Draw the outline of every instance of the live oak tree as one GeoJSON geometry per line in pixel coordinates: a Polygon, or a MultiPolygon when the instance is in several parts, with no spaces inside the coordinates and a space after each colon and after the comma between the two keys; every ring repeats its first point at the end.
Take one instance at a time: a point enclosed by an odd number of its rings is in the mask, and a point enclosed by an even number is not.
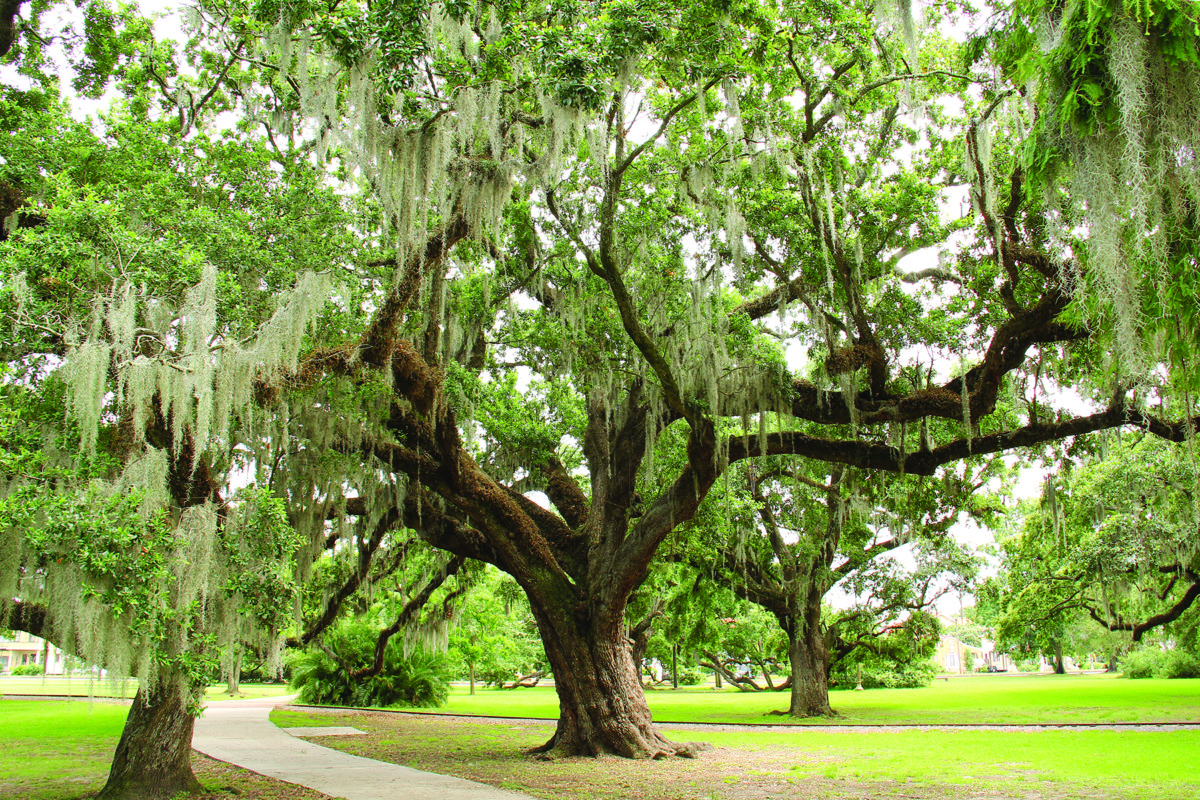
{"type": "MultiPolygon", "coordinates": [[[[337,309],[322,308],[334,284],[333,272],[351,260],[362,239],[324,175],[310,168],[301,150],[207,125],[215,114],[237,108],[249,64],[238,59],[245,43],[205,50],[193,39],[186,52],[152,38],[148,23],[127,8],[118,16],[93,2],[74,41],[85,44],[72,89],[96,97],[115,79],[123,97],[93,129],[73,119],[59,93],[60,58],[35,15],[22,25],[27,45],[9,51],[27,84],[4,89],[0,109],[7,135],[0,172],[5,401],[0,579],[3,622],[44,637],[115,676],[133,674],[140,683],[102,798],[157,798],[200,788],[190,769],[191,730],[202,690],[221,659],[234,677],[246,646],[278,671],[280,634],[292,625],[298,590],[313,560],[330,551],[357,555],[355,567],[296,634],[298,642],[319,636],[349,596],[403,559],[402,525],[387,503],[368,504],[381,483],[314,450],[303,452],[272,415],[251,412],[262,379],[320,336],[314,317],[340,332],[367,290],[344,285],[337,309]],[[341,499],[347,487],[360,490],[353,502],[332,504],[320,482],[332,480],[341,499]],[[249,480],[260,488],[236,491],[249,480]]],[[[453,559],[417,593],[422,597],[456,567],[453,559]]]]}
{"type": "MultiPolygon", "coordinates": [[[[212,24],[268,26],[268,61],[280,70],[270,107],[352,167],[377,196],[396,274],[365,331],[342,347],[315,352],[298,371],[311,386],[386,374],[393,400],[381,427],[337,444],[408,480],[402,508],[434,545],[497,565],[527,592],[558,685],[561,715],[547,750],[644,756],[691,753],[653,730],[626,641],[625,605],[666,536],[691,516],[729,464],[784,453],[862,469],[929,475],[969,456],[1033,447],[1100,429],[1142,424],[1163,438],[1184,439],[1192,411],[1173,344],[1185,334],[1131,343],[1132,298],[1157,297],[1156,319],[1183,311],[1187,292],[1157,258],[1192,264],[1194,173],[1189,106],[1165,90],[1196,79],[1194,50],[1156,50],[1195,39],[1185,25],[1164,39],[1155,25],[1192,13],[1172,2],[1131,8],[1115,1],[1105,7],[1122,25],[1047,40],[1047,65],[1067,61],[1083,46],[1101,68],[1126,43],[1142,48],[1141,93],[1125,96],[1120,70],[1098,80],[1107,115],[1095,121],[1067,116],[1057,129],[1032,124],[1063,102],[1052,88],[1020,98],[1009,81],[1048,76],[1050,66],[1010,57],[1013,26],[972,41],[965,60],[950,40],[921,34],[900,3],[896,18],[879,21],[865,4],[673,7],[649,4],[309,6],[285,9],[205,6],[212,24]],[[1143,142],[1147,169],[1167,177],[1128,195],[1087,183],[1094,138],[1143,142]],[[1130,255],[1121,285],[1172,289],[1154,294],[1108,291],[1112,251],[1077,241],[1101,197],[1140,210],[1106,234],[1130,255]],[[1053,407],[1055,384],[1094,393],[1099,410],[1078,416],[1053,407]],[[1049,171],[1030,161],[1052,132],[1080,145],[1049,171]],[[794,343],[824,370],[812,381],[789,373],[780,342],[794,343]],[[943,253],[938,267],[908,274],[896,265],[902,254],[934,245],[943,253]],[[958,185],[970,194],[973,217],[945,222],[938,207],[958,185]],[[533,375],[521,401],[491,391],[514,366],[533,375]],[[1151,412],[1146,387],[1158,381],[1171,400],[1151,412]],[[531,487],[546,492],[553,512],[524,496],[531,487]],[[1170,203],[1146,200],[1170,186],[1170,203]]],[[[1033,13],[1055,25],[1060,6],[1018,8],[1018,23],[1033,13]]]]}
{"type": "MultiPolygon", "coordinates": [[[[877,19],[873,3],[667,5],[655,2],[245,5],[202,2],[192,23],[214,37],[192,43],[201,78],[145,57],[131,74],[157,91],[136,101],[173,122],[181,154],[211,162],[203,111],[223,108],[279,154],[307,153],[276,179],[316,199],[326,195],[300,166],[327,163],[333,176],[358,179],[369,194],[355,228],[379,254],[355,259],[338,214],[305,219],[308,238],[277,231],[260,252],[289,259],[285,270],[264,274],[216,258],[176,260],[192,272],[154,292],[119,279],[85,283],[71,318],[81,321],[67,368],[123,385],[138,359],[124,337],[127,308],[183,360],[178,378],[165,366],[163,401],[106,407],[99,381],[70,384],[69,407],[88,452],[98,423],[128,407],[136,446],[159,421],[181,477],[243,428],[257,464],[280,464],[276,485],[293,501],[291,520],[310,543],[359,499],[372,527],[386,520],[409,524],[434,546],[502,568],[526,591],[560,693],[560,722],[545,750],[647,757],[695,752],[654,730],[627,642],[626,604],[664,540],[692,515],[730,465],[785,454],[851,468],[928,476],[967,457],[1032,447],[1103,429],[1143,425],[1162,438],[1187,439],[1194,413],[1182,348],[1192,334],[1187,276],[1194,270],[1195,136],[1196,37],[1179,2],[1104,3],[1116,26],[1064,14],[1059,3],[1021,4],[1016,20],[1046,19],[1045,59],[1012,57],[1013,24],[960,47],[911,20],[906,2],[877,19]],[[1099,116],[1073,116],[1055,85],[1081,48],[1097,75],[1099,116]],[[255,300],[237,332],[204,349],[213,309],[244,306],[238,290],[255,300]],[[1098,188],[1084,179],[1098,157],[1114,176],[1121,142],[1135,148],[1137,172],[1098,188]],[[1058,385],[1077,386],[1100,410],[1076,416],[1053,406],[1058,385]],[[943,253],[938,266],[911,274],[898,266],[901,254],[929,246],[943,253]],[[974,215],[947,223],[939,209],[961,185],[969,192],[974,215]],[[306,266],[324,260],[344,279],[332,290],[318,274],[282,298],[306,266]],[[1052,171],[1033,161],[1052,134],[1069,144],[1052,171]],[[1108,224],[1104,247],[1090,250],[1086,224],[1108,224]],[[821,369],[792,372],[784,354],[789,347],[821,369]],[[507,376],[516,366],[530,371],[523,395],[507,376]],[[1098,199],[1131,213],[1097,218],[1098,199]],[[1018,96],[1013,88],[1041,78],[1047,89],[1018,96]],[[525,497],[530,488],[545,492],[553,511],[525,497]]],[[[243,198],[232,184],[217,183],[224,214],[243,198]]],[[[181,509],[217,505],[206,484],[181,509]]],[[[93,262],[73,251],[61,259],[77,269],[93,262]]],[[[272,215],[241,223],[253,236],[272,215]]]]}
{"type": "MultiPolygon", "coordinates": [[[[1,579],[6,623],[48,638],[113,675],[135,674],[141,683],[102,797],[164,797],[199,788],[190,768],[191,731],[200,696],[221,659],[232,672],[244,647],[278,669],[282,634],[299,623],[295,646],[319,637],[355,592],[392,575],[408,553],[393,486],[287,434],[309,423],[257,410],[264,375],[282,367],[322,332],[314,317],[339,334],[365,293],[343,285],[339,310],[324,308],[334,269],[360,245],[342,201],[300,155],[246,140],[238,132],[181,134],[180,119],[136,120],[139,94],[103,119],[103,138],[70,118],[50,89],[6,93],[0,103],[9,145],[0,178],[20,193],[22,224],[1,243],[5,367],[1,579]],[[333,557],[354,562],[305,617],[298,594],[314,560],[333,557]],[[330,230],[320,238],[309,235],[313,225],[330,230]]],[[[423,629],[415,611],[462,562],[432,556],[427,580],[412,588],[397,628],[423,629]]],[[[368,386],[349,402],[371,402],[368,386]]]]}
{"type": "MultiPolygon", "coordinates": [[[[364,272],[340,287],[337,307],[324,307],[338,271],[353,259],[371,212],[356,217],[299,148],[245,136],[245,126],[211,127],[212,115],[245,106],[239,82],[249,80],[239,44],[200,53],[190,41],[191,62],[170,43],[154,41],[145,22],[129,11],[126,28],[85,26],[88,57],[120,43],[122,100],[92,129],[69,116],[49,54],[15,51],[33,88],[5,88],[0,104],[5,130],[2,264],[5,400],[0,582],[5,623],[45,637],[114,675],[138,676],[139,686],[102,798],[157,798],[200,788],[189,767],[191,732],[201,693],[221,659],[232,676],[247,646],[277,672],[282,633],[295,624],[299,588],[314,560],[334,555],[355,562],[292,637],[296,646],[320,636],[355,592],[393,573],[407,552],[392,486],[288,435],[309,422],[253,408],[276,405],[262,384],[279,369],[293,375],[295,354],[330,330],[343,332],[371,287],[364,272]]],[[[415,589],[395,626],[423,629],[415,613],[462,560],[436,558],[429,580],[415,589]]],[[[85,95],[103,90],[115,64],[110,62],[83,87],[85,95]]],[[[346,401],[370,403],[369,385],[346,401]]]]}
{"type": "MultiPolygon", "coordinates": [[[[340,203],[313,174],[233,135],[194,135],[185,142],[175,121],[140,121],[136,95],[104,118],[101,138],[69,116],[57,95],[54,76],[42,73],[32,89],[6,89],[0,104],[7,136],[2,175],[17,223],[0,245],[5,371],[4,493],[1,576],[6,624],[42,635],[114,675],[135,674],[140,684],[102,798],[165,797],[200,788],[190,768],[190,738],[199,699],[222,650],[245,641],[278,653],[278,634],[290,620],[302,563],[313,554],[290,520],[284,492],[271,492],[272,467],[261,442],[270,420],[249,416],[253,379],[298,351],[330,284],[311,275],[292,290],[308,268],[328,269],[347,242],[340,203]],[[233,474],[253,462],[258,457],[260,488],[236,492],[233,474]],[[301,222],[329,225],[335,233],[311,242],[301,222]]],[[[288,450],[288,438],[277,436],[273,445],[288,450]]]]}
{"type": "Polygon", "coordinates": [[[1109,631],[1127,633],[1135,643],[1149,630],[1175,622],[1200,599],[1200,561],[1198,553],[1196,507],[1197,465],[1192,453],[1187,452],[1191,445],[1175,446],[1136,435],[1122,438],[1102,459],[1085,465],[1072,476],[1069,499],[1064,498],[1074,517],[1070,524],[1086,529],[1089,510],[1092,533],[1073,556],[1082,562],[1081,583],[1090,583],[1075,599],[1088,616],[1109,631]],[[1148,601],[1148,608],[1138,609],[1138,599],[1148,601]]]}
{"type": "Polygon", "coordinates": [[[976,566],[948,532],[963,510],[983,513],[987,507],[971,495],[992,477],[996,464],[988,464],[969,480],[948,473],[942,482],[884,473],[867,474],[839,465],[824,473],[823,465],[772,456],[740,475],[734,469],[726,473],[726,481],[737,477],[740,500],[731,502],[715,490],[693,524],[708,546],[692,546],[688,558],[701,574],[770,612],[786,635],[790,674],[790,716],[832,716],[828,688],[833,666],[859,648],[885,655],[884,641],[914,617],[911,629],[924,631],[928,608],[950,583],[968,581],[976,566]],[[851,607],[835,612],[826,606],[828,593],[838,584],[857,599],[851,607]],[[911,572],[899,568],[890,554],[907,546],[914,549],[915,567],[911,572]],[[804,472],[805,462],[815,468],[804,472]]]}

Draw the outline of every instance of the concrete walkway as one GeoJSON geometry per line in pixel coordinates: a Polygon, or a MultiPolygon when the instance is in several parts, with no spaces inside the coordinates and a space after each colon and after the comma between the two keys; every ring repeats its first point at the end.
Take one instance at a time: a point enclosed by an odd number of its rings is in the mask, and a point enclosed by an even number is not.
{"type": "Polygon", "coordinates": [[[532,800],[526,796],[471,781],[417,770],[348,754],[299,739],[272,724],[267,717],[273,707],[287,703],[291,698],[275,698],[222,701],[208,704],[195,725],[192,748],[209,756],[266,776],[311,788],[344,800],[532,800]]]}

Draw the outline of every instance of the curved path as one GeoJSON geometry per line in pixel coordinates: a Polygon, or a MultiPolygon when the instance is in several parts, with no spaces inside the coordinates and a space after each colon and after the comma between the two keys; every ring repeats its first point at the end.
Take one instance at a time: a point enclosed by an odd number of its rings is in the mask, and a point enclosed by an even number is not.
{"type": "Polygon", "coordinates": [[[471,781],[417,770],[336,751],[298,738],[271,723],[268,716],[271,709],[292,698],[275,698],[223,701],[209,704],[195,724],[192,748],[209,756],[269,777],[308,787],[345,800],[532,800],[526,796],[471,781]]]}

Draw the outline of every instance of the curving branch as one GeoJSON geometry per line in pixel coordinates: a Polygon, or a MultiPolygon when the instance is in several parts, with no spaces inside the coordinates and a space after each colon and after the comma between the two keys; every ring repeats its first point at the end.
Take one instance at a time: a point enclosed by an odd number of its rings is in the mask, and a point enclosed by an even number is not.
{"type": "MultiPolygon", "coordinates": [[[[384,515],[375,526],[367,540],[358,543],[356,569],[338,589],[335,593],[327,599],[321,615],[315,620],[298,636],[287,638],[284,643],[287,648],[303,647],[315,639],[335,622],[345,601],[351,597],[369,576],[373,559],[388,532],[395,529],[401,521],[399,512],[394,509],[384,515]]],[[[408,548],[407,542],[401,549],[406,553],[408,548]]]]}
{"type": "Polygon", "coordinates": [[[370,666],[350,671],[349,676],[354,679],[373,677],[383,670],[386,648],[390,638],[413,621],[436,590],[451,576],[457,573],[466,561],[464,556],[455,556],[430,579],[417,595],[410,599],[405,605],[391,625],[381,631],[377,636],[373,660],[370,666]]]}
{"type": "Polygon", "coordinates": [[[419,252],[412,254],[402,268],[401,278],[379,307],[358,346],[357,357],[364,365],[382,368],[396,343],[396,335],[401,317],[418,291],[425,274],[438,266],[452,247],[470,234],[471,228],[466,218],[460,210],[456,210],[443,228],[428,239],[424,248],[419,252]]]}
{"type": "Polygon", "coordinates": [[[916,271],[909,273],[898,273],[898,276],[901,281],[907,283],[917,283],[923,280],[929,279],[942,282],[948,282],[963,285],[962,279],[945,270],[935,267],[931,267],[925,269],[916,271]]]}
{"type": "Polygon", "coordinates": [[[934,449],[906,453],[893,446],[858,440],[843,440],[812,436],[798,431],[773,433],[744,440],[739,436],[731,437],[728,444],[730,463],[762,455],[800,455],[831,463],[841,463],[864,469],[932,476],[939,466],[974,456],[996,453],[1023,447],[1029,447],[1133,423],[1133,416],[1121,403],[1093,415],[1071,418],[1053,423],[1036,423],[1010,431],[959,439],[934,449]]]}
{"type": "Polygon", "coordinates": [[[1158,627],[1162,627],[1176,620],[1193,605],[1200,596],[1200,575],[1190,569],[1183,569],[1184,577],[1192,582],[1178,602],[1165,611],[1151,616],[1140,622],[1132,622],[1122,619],[1119,615],[1114,619],[1101,615],[1098,609],[1089,604],[1080,604],[1096,622],[1111,631],[1129,631],[1133,642],[1139,642],[1144,634],[1158,627]]]}
{"type": "Polygon", "coordinates": [[[613,170],[614,178],[618,180],[621,176],[644,151],[660,137],[678,114],[697,100],[701,92],[707,92],[723,79],[719,76],[711,79],[706,83],[702,89],[689,95],[680,101],[665,114],[657,130],[641,144],[634,148],[613,170]]]}
{"type": "Polygon", "coordinates": [[[551,456],[542,463],[541,470],[546,479],[545,492],[568,526],[575,530],[584,523],[588,517],[590,505],[587,496],[581,489],[562,463],[556,456],[551,456]]]}

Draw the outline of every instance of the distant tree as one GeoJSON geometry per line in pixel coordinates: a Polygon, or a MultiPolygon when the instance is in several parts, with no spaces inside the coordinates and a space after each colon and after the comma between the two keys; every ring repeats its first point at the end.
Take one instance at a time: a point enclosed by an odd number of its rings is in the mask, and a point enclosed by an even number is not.
{"type": "Polygon", "coordinates": [[[449,634],[448,655],[452,663],[459,665],[470,681],[470,693],[474,694],[477,681],[503,688],[506,683],[544,669],[545,657],[533,618],[524,595],[512,580],[490,567],[483,580],[456,603],[455,618],[449,634]]]}
{"type": "Polygon", "coordinates": [[[0,443],[4,491],[0,501],[0,612],[6,624],[36,633],[116,675],[136,675],[140,686],[101,798],[158,798],[200,788],[189,767],[191,730],[201,695],[224,649],[249,643],[277,662],[279,635],[290,619],[304,567],[324,543],[298,531],[264,440],[266,419],[250,414],[254,377],[288,363],[315,328],[325,280],[316,274],[354,248],[347,234],[312,237],[312,224],[344,230],[347,218],[336,195],[298,153],[287,161],[263,142],[240,141],[235,135],[194,133],[185,143],[175,121],[145,120],[135,111],[136,95],[106,117],[102,137],[72,118],[55,95],[52,76],[28,90],[0,91],[0,114],[7,139],[0,174],[18,222],[0,242],[0,318],[3,373],[0,443]],[[257,467],[257,483],[242,490],[240,472],[257,467]]]}
{"type": "Polygon", "coordinates": [[[863,637],[860,646],[846,650],[843,656],[832,662],[829,679],[830,685],[842,689],[856,688],[861,678],[863,688],[915,688],[930,685],[937,672],[932,660],[939,639],[940,625],[935,617],[927,611],[918,610],[889,625],[873,625],[863,637]]]}
{"type": "Polygon", "coordinates": [[[1200,564],[1194,555],[1197,530],[1194,507],[1200,473],[1189,445],[1174,446],[1143,436],[1133,435],[1100,443],[1094,456],[1084,458],[1082,463],[1046,480],[1041,501],[1020,506],[1008,534],[1000,540],[1004,569],[989,589],[1003,612],[998,621],[999,638],[1004,647],[1051,654],[1060,670],[1063,652],[1091,650],[1098,635],[1087,627],[1097,623],[1102,630],[1122,633],[1132,643],[1156,628],[1169,627],[1186,616],[1200,594],[1200,564]]]}
{"type": "MultiPolygon", "coordinates": [[[[790,692],[789,713],[794,716],[830,715],[828,679],[836,664],[860,647],[885,660],[890,651],[905,659],[903,650],[881,644],[915,613],[921,619],[935,600],[952,585],[962,586],[974,576],[975,562],[947,533],[962,511],[984,515],[988,505],[972,494],[991,477],[996,463],[974,474],[975,483],[955,477],[936,482],[836,467],[826,473],[817,465],[780,459],[762,460],[762,472],[750,468],[712,494],[693,523],[683,528],[692,546],[685,557],[703,580],[715,583],[769,612],[786,636],[790,692]],[[832,611],[824,605],[835,585],[857,598],[851,608],[832,611]],[[900,568],[892,554],[911,550],[916,564],[911,571],[900,568]]],[[[915,619],[908,631],[928,630],[915,619]]]]}

